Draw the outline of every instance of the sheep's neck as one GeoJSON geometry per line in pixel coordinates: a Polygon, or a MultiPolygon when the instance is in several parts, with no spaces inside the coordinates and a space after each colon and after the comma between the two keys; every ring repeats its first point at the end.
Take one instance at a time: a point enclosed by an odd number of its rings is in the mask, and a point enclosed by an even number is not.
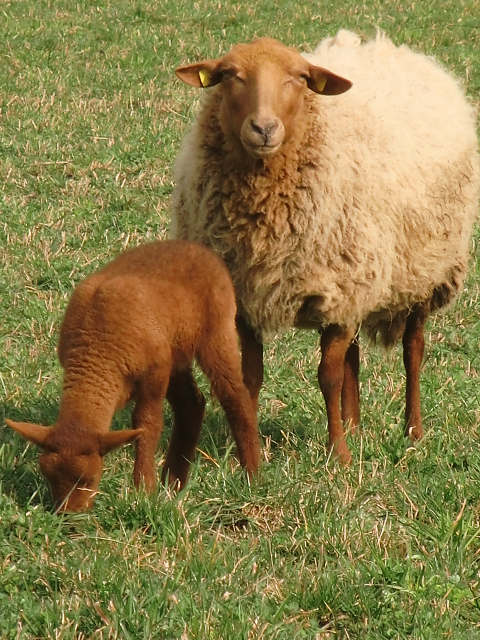
{"type": "Polygon", "coordinates": [[[68,372],[65,376],[57,424],[77,425],[78,429],[100,433],[108,431],[115,411],[122,406],[126,401],[119,382],[97,377],[76,376],[73,372],[68,372]]]}

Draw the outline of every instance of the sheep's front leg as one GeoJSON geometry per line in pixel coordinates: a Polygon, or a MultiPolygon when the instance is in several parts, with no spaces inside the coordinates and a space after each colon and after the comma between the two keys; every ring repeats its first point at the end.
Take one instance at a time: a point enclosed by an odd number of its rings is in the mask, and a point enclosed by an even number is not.
{"type": "Polygon", "coordinates": [[[195,450],[203,421],[205,406],[205,398],[197,386],[192,371],[189,369],[171,376],[167,394],[167,399],[172,408],[174,419],[173,429],[166,459],[162,472],[162,484],[168,476],[169,484],[173,486],[178,485],[178,488],[183,488],[186,484],[189,467],[195,456],[195,450]]]}
{"type": "Polygon", "coordinates": [[[407,319],[406,326],[403,338],[403,357],[406,373],[406,399],[405,422],[405,433],[413,440],[417,440],[423,437],[423,430],[421,414],[420,385],[420,371],[424,353],[424,327],[428,313],[420,306],[413,309],[407,319]]]}
{"type": "Polygon", "coordinates": [[[142,434],[136,441],[136,452],[134,468],[134,482],[137,489],[142,483],[147,492],[153,492],[156,483],[155,462],[155,456],[158,443],[163,427],[163,404],[168,382],[168,371],[163,375],[153,375],[143,380],[136,397],[136,402],[132,417],[133,429],[142,429],[142,434]]]}
{"type": "Polygon", "coordinates": [[[322,332],[321,341],[322,358],[318,370],[318,376],[319,384],[325,400],[328,420],[329,446],[341,462],[345,464],[350,463],[351,455],[347,445],[342,424],[341,405],[341,397],[345,374],[345,363],[347,351],[353,340],[355,333],[355,329],[346,329],[336,325],[330,325],[322,332]]]}
{"type": "Polygon", "coordinates": [[[258,413],[258,402],[259,394],[263,381],[263,344],[258,339],[254,331],[245,321],[241,316],[237,316],[236,323],[241,345],[242,359],[242,367],[243,379],[252,399],[255,413],[258,413]]]}
{"type": "Polygon", "coordinates": [[[341,396],[341,407],[342,421],[345,426],[349,428],[352,433],[356,431],[360,423],[360,406],[359,383],[359,347],[357,339],[354,339],[348,348],[345,356],[344,373],[344,377],[341,396]]]}

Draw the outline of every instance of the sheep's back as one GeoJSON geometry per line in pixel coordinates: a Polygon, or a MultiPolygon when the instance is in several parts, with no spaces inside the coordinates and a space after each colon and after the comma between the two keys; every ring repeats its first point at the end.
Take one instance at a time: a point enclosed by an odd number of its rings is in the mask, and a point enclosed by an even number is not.
{"type": "Polygon", "coordinates": [[[433,298],[431,305],[442,306],[460,290],[468,259],[469,241],[478,206],[479,178],[477,143],[474,114],[458,82],[431,58],[413,52],[405,46],[396,48],[385,36],[360,46],[355,35],[342,31],[337,36],[322,43],[309,59],[353,80],[353,88],[343,96],[322,103],[332,142],[326,149],[343,153],[348,157],[347,165],[360,167],[360,175],[343,188],[351,194],[354,182],[362,184],[362,212],[380,232],[378,254],[385,253],[382,262],[393,266],[386,299],[380,296],[374,309],[365,309],[362,319],[372,334],[379,320],[391,321],[394,316],[415,304],[433,298]],[[442,288],[444,300],[437,299],[442,288]]]}

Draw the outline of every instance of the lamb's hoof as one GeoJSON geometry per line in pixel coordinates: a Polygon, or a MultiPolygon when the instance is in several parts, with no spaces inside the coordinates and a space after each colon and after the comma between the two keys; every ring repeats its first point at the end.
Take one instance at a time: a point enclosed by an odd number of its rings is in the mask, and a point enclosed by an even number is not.
{"type": "Polygon", "coordinates": [[[161,477],[161,481],[163,486],[168,485],[168,488],[174,492],[178,492],[185,488],[187,481],[186,474],[177,473],[172,469],[164,467],[161,477]]]}
{"type": "Polygon", "coordinates": [[[359,423],[353,419],[351,418],[347,418],[349,419],[343,421],[344,431],[351,435],[356,435],[359,433],[360,429],[359,423]]]}
{"type": "Polygon", "coordinates": [[[352,460],[352,457],[344,438],[330,446],[332,453],[332,457],[339,461],[342,465],[346,466],[350,464],[352,460]]]}
{"type": "Polygon", "coordinates": [[[422,425],[415,425],[417,426],[412,426],[407,428],[407,433],[406,434],[410,439],[413,445],[416,442],[420,440],[424,437],[424,433],[422,425]]]}

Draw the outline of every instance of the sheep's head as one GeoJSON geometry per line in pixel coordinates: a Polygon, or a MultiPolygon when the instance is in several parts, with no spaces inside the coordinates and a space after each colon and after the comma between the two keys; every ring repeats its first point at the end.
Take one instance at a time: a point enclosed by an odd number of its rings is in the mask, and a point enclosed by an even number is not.
{"type": "Polygon", "coordinates": [[[137,430],[112,431],[102,434],[96,434],[82,431],[81,436],[73,438],[72,433],[67,434],[64,430],[27,423],[18,423],[6,419],[6,424],[29,441],[39,446],[42,450],[39,460],[41,470],[48,482],[55,508],[57,512],[63,511],[76,512],[85,510],[92,506],[99,484],[103,470],[103,456],[109,452],[138,438],[141,432],[137,430]]]}
{"type": "Polygon", "coordinates": [[[292,136],[299,124],[299,117],[305,107],[305,96],[308,90],[324,95],[335,95],[343,93],[353,86],[351,82],[323,68],[311,64],[295,50],[269,38],[262,38],[249,44],[239,44],[219,60],[208,60],[176,69],[176,75],[186,83],[198,87],[209,87],[220,84],[223,97],[221,119],[224,130],[240,141],[246,151],[255,158],[266,158],[274,155],[292,136]]]}

